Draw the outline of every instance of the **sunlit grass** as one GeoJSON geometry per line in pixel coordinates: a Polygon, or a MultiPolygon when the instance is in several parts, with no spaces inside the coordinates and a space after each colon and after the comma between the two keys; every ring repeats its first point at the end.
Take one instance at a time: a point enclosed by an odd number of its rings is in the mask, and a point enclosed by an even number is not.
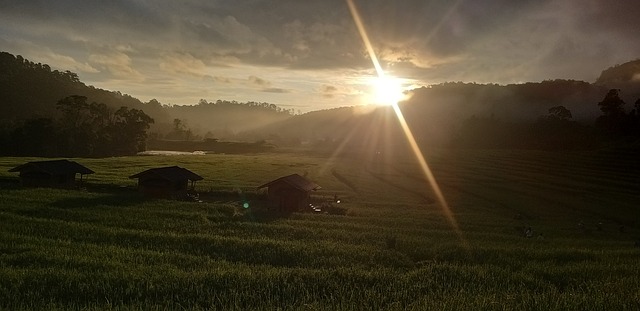
{"type": "MultiPolygon", "coordinates": [[[[0,189],[0,309],[221,309],[252,310],[295,309],[365,310],[516,309],[598,309],[635,310],[639,304],[639,250],[632,245],[638,234],[637,194],[627,171],[600,164],[602,155],[590,153],[561,154],[523,151],[517,152],[479,151],[473,152],[442,152],[429,155],[429,162],[441,185],[469,245],[463,246],[440,209],[417,194],[427,182],[410,156],[383,163],[379,174],[360,158],[303,157],[299,154],[122,157],[105,159],[76,159],[97,172],[89,180],[88,191],[44,189],[21,189],[13,185],[0,189]],[[133,189],[119,187],[136,185],[126,177],[146,168],[162,165],[181,165],[203,176],[206,182],[197,185],[202,190],[232,191],[236,188],[252,191],[262,182],[289,173],[304,173],[324,187],[318,197],[340,194],[348,215],[294,214],[285,218],[264,219],[236,214],[240,203],[232,195],[202,203],[142,199],[133,189]],[[523,238],[522,226],[532,226],[536,237],[523,238]],[[601,183],[600,178],[616,181],[616,187],[601,183]],[[619,229],[620,224],[626,225],[624,234],[619,229]],[[595,226],[602,221],[602,231],[595,226]]],[[[25,161],[20,158],[1,158],[0,166],[8,169],[25,161]]],[[[17,177],[2,168],[0,175],[5,181],[17,177]]]]}

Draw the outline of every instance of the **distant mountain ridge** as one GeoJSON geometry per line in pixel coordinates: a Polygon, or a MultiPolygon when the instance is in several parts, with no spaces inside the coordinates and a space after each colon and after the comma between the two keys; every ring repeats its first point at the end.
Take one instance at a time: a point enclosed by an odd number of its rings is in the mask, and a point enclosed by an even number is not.
{"type": "Polygon", "coordinates": [[[0,93],[2,97],[0,101],[0,120],[18,120],[38,116],[50,116],[56,113],[55,105],[57,101],[71,95],[79,95],[88,97],[91,101],[100,102],[114,108],[125,107],[140,109],[144,106],[141,101],[128,95],[117,92],[100,89],[86,85],[79,80],[78,75],[70,71],[64,71],[52,70],[49,65],[29,61],[20,56],[15,56],[6,52],[0,52],[0,93]]]}
{"type": "Polygon", "coordinates": [[[640,83],[640,59],[636,59],[636,60],[613,66],[603,71],[594,84],[613,86],[623,83],[640,83]]]}
{"type": "MultiPolygon", "coordinates": [[[[572,120],[585,124],[592,124],[601,113],[598,104],[612,88],[620,89],[621,97],[627,104],[622,107],[627,113],[634,108],[634,104],[640,97],[640,59],[604,70],[595,84],[573,80],[549,80],[519,84],[504,85],[451,82],[415,89],[409,92],[410,98],[399,105],[409,125],[417,139],[431,145],[446,145],[455,138],[457,132],[466,120],[473,118],[487,118],[502,122],[519,122],[532,123],[542,118],[547,118],[552,107],[563,106],[571,112],[572,120]]],[[[327,142],[344,140],[348,137],[357,144],[368,139],[383,139],[372,134],[380,124],[378,120],[385,120],[385,131],[393,134],[386,135],[393,137],[401,131],[393,113],[387,107],[345,107],[345,108],[317,111],[294,117],[261,129],[259,133],[265,139],[288,141],[294,140],[327,142]]]]}
{"type": "MultiPolygon", "coordinates": [[[[224,101],[208,102],[202,99],[197,105],[169,106],[154,100],[144,103],[134,97],[115,91],[109,91],[85,85],[74,72],[53,70],[46,64],[35,63],[6,52],[0,52],[0,122],[15,122],[22,119],[56,115],[56,101],[71,95],[87,96],[89,102],[98,102],[114,108],[124,106],[142,110],[156,120],[151,130],[154,139],[175,131],[176,119],[199,137],[230,139],[279,141],[285,143],[319,140],[330,141],[342,139],[347,136],[365,139],[371,130],[365,126],[375,126],[382,120],[389,126],[388,131],[397,133],[399,129],[389,108],[361,107],[348,107],[310,112],[305,114],[292,116],[291,112],[269,103],[224,101]]],[[[473,117],[490,117],[508,121],[532,121],[548,114],[549,107],[563,106],[570,110],[574,120],[591,123],[600,113],[597,104],[611,88],[621,89],[621,98],[628,104],[623,108],[628,110],[640,96],[640,59],[609,68],[603,71],[595,83],[571,80],[553,80],[506,85],[451,82],[410,90],[411,98],[399,104],[418,139],[442,142],[450,139],[452,134],[464,120],[473,117]]]]}
{"type": "Polygon", "coordinates": [[[89,102],[103,103],[115,110],[123,106],[142,110],[156,120],[151,130],[156,136],[170,133],[173,129],[174,120],[178,119],[193,132],[202,136],[207,134],[214,135],[218,138],[231,138],[237,132],[250,130],[291,117],[291,112],[269,103],[225,101],[208,102],[204,99],[195,105],[164,105],[155,99],[145,103],[136,98],[118,91],[110,91],[89,86],[80,81],[78,75],[70,71],[52,70],[49,65],[30,61],[19,55],[15,56],[7,52],[0,52],[0,122],[19,122],[26,119],[41,117],[49,117],[57,115],[56,104],[59,100],[72,95],[86,96],[89,102]]]}

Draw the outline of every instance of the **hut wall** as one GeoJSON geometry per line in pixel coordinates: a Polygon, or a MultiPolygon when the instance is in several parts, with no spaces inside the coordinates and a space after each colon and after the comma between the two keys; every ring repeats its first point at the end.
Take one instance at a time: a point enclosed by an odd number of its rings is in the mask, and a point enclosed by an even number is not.
{"type": "Polygon", "coordinates": [[[186,197],[187,191],[188,182],[187,180],[179,182],[172,182],[167,180],[154,178],[148,179],[140,178],[138,185],[139,191],[146,196],[156,198],[172,199],[186,197]]]}
{"type": "Polygon", "coordinates": [[[28,187],[44,187],[67,188],[73,188],[76,186],[75,177],[76,173],[70,174],[53,175],[42,172],[22,172],[20,175],[20,179],[23,186],[28,187]]]}
{"type": "Polygon", "coordinates": [[[268,186],[268,197],[270,202],[282,211],[294,212],[303,209],[307,207],[309,203],[309,194],[306,192],[296,188],[292,187],[285,183],[276,183],[268,186]]]}

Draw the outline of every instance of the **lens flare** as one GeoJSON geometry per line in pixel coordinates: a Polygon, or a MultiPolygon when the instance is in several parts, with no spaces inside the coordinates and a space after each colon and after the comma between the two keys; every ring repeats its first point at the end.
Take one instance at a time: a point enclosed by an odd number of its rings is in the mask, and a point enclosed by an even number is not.
{"type": "MultiPolygon", "coordinates": [[[[441,207],[446,218],[464,245],[467,246],[467,242],[464,238],[456,220],[434,176],[425,159],[423,154],[418,145],[406,121],[398,104],[399,99],[391,99],[391,105],[415,156],[427,180],[431,186],[438,202],[441,207]]],[[[346,0],[351,14],[376,71],[379,80],[383,81],[387,78],[380,64],[367,34],[363,23],[355,5],[353,0],[346,0]]]]}

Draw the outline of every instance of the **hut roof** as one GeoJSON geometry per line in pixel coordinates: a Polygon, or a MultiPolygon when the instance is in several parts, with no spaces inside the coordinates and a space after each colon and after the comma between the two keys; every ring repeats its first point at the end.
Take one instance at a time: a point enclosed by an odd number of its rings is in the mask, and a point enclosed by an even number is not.
{"type": "Polygon", "coordinates": [[[186,180],[197,181],[204,179],[200,176],[187,169],[176,166],[169,166],[171,167],[152,168],[128,177],[132,179],[144,177],[149,176],[153,176],[170,181],[175,182],[186,180]]]}
{"type": "Polygon", "coordinates": [[[52,175],[74,174],[76,173],[83,174],[91,174],[96,173],[88,168],[76,162],[64,159],[60,160],[36,161],[30,162],[20,165],[9,170],[9,172],[36,171],[48,173],[52,175]]]}
{"type": "Polygon", "coordinates": [[[293,174],[286,176],[282,177],[269,182],[258,187],[258,189],[268,187],[273,184],[283,182],[298,189],[305,191],[310,191],[322,188],[317,184],[309,180],[304,177],[297,174],[293,174]]]}

